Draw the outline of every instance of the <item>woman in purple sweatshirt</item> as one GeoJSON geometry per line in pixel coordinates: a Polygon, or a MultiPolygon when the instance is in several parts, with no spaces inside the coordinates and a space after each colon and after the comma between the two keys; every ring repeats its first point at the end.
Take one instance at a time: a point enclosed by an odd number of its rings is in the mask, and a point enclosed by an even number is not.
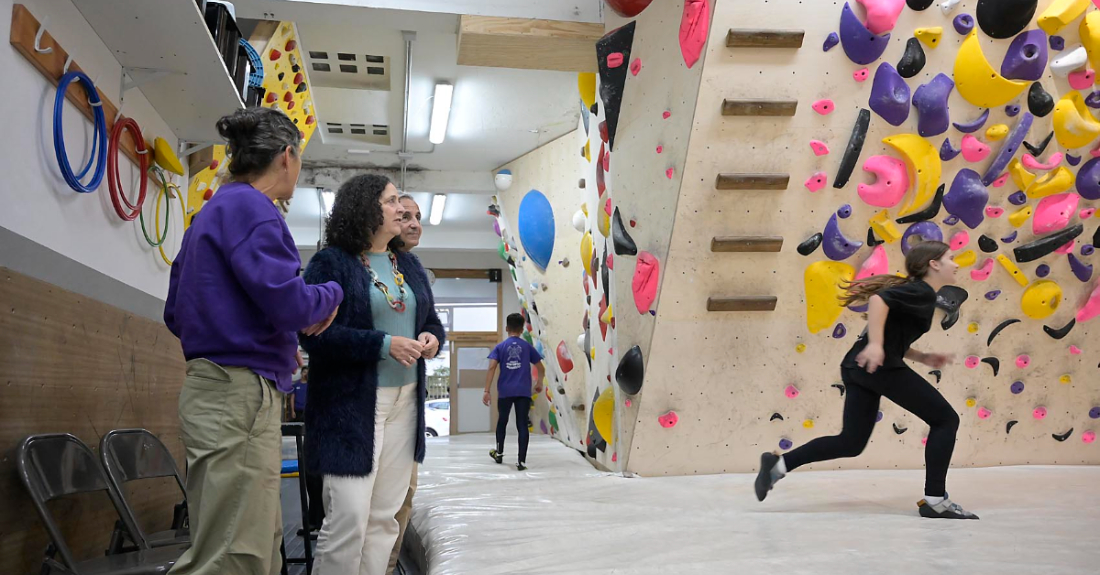
{"type": "Polygon", "coordinates": [[[297,332],[318,335],[330,325],[343,298],[342,288],[334,282],[308,286],[299,275],[301,261],[288,228],[274,201],[292,198],[301,167],[299,130],[281,110],[249,107],[218,120],[218,132],[228,141],[229,171],[234,181],[221,187],[189,227],[172,269],[164,316],[167,327],[180,339],[188,370],[179,401],[179,416],[188,465],[187,484],[191,545],[170,572],[174,575],[211,575],[223,573],[264,575],[280,571],[281,515],[279,493],[282,395],[292,387],[291,377],[301,359],[297,352],[297,332]]]}

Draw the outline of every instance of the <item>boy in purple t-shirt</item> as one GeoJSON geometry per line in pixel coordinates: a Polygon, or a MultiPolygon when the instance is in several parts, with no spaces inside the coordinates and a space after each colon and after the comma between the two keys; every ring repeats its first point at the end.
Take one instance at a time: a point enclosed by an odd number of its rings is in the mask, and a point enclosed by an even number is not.
{"type": "Polygon", "coordinates": [[[490,390],[498,365],[501,371],[498,383],[498,421],[496,431],[497,448],[490,451],[490,456],[499,464],[503,462],[504,444],[510,409],[514,406],[519,442],[517,469],[521,471],[526,469],[525,461],[529,440],[529,413],[532,403],[531,365],[536,367],[539,376],[534,391],[539,394],[542,390],[541,382],[545,376],[545,368],[542,362],[542,357],[532,345],[520,338],[525,323],[522,314],[514,313],[507,316],[506,327],[509,338],[497,345],[488,356],[490,364],[482,403],[488,406],[491,402],[490,390]]]}

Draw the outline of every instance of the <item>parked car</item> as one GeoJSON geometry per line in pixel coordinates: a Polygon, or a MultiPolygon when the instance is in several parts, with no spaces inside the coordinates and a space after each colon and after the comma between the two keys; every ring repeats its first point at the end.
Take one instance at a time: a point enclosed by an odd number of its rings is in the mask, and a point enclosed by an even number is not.
{"type": "Polygon", "coordinates": [[[440,399],[436,400],[430,400],[425,403],[425,432],[427,437],[445,436],[449,436],[450,422],[449,424],[450,412],[450,404],[449,399],[440,399]]]}

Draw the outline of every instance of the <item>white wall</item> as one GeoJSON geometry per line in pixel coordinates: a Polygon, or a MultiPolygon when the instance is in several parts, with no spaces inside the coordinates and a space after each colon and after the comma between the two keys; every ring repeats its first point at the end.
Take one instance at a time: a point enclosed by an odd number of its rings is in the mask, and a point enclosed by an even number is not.
{"type": "MultiPolygon", "coordinates": [[[[98,272],[122,284],[139,300],[149,296],[162,300],[166,296],[169,268],[145,241],[137,222],[124,222],[113,212],[106,180],[95,194],[78,194],[67,187],[56,165],[52,136],[55,87],[10,45],[0,51],[0,72],[5,81],[8,113],[5,119],[5,137],[0,144],[5,180],[0,189],[0,227],[33,242],[5,241],[0,252],[0,265],[50,281],[50,267],[76,262],[74,269],[87,270],[70,277],[72,284],[60,286],[111,303],[123,293],[87,293],[80,289],[91,283],[84,274],[98,272]],[[28,257],[27,250],[36,250],[36,245],[64,257],[46,263],[46,255],[28,257]]],[[[121,67],[70,0],[21,0],[39,22],[49,18],[48,31],[67,52],[75,55],[73,60],[95,80],[108,98],[118,105],[121,67]]],[[[177,139],[137,89],[126,94],[123,112],[137,121],[151,144],[151,136],[161,136],[175,147],[177,139]]],[[[66,101],[64,121],[66,143],[72,164],[82,163],[90,148],[92,124],[66,101]]],[[[179,207],[175,203],[166,244],[169,257],[175,256],[183,233],[179,207]]],[[[136,197],[137,168],[123,155],[119,161],[124,187],[136,197]]],[[[0,0],[2,35],[9,37],[13,1],[0,0]]],[[[152,225],[156,191],[151,184],[145,212],[147,223],[152,225]]]]}

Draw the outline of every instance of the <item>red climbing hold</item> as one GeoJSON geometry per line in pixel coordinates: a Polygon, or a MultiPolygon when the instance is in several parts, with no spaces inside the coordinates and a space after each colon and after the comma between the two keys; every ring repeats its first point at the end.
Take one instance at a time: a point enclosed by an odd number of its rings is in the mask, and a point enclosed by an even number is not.
{"type": "Polygon", "coordinates": [[[602,121],[598,124],[598,128],[601,140],[607,144],[609,135],[608,130],[607,123],[606,121],[602,121]]]}
{"type": "MultiPolygon", "coordinates": [[[[294,101],[290,101],[287,105],[287,110],[291,110],[295,107],[295,103],[294,101]]],[[[304,138],[304,134],[301,134],[301,130],[300,132],[301,136],[299,136],[304,138]]]]}
{"type": "Polygon", "coordinates": [[[209,201],[212,197],[214,193],[214,189],[208,189],[204,192],[203,197],[204,201],[209,201]]]}
{"type": "Polygon", "coordinates": [[[668,111],[664,111],[662,115],[663,119],[668,119],[671,115],[672,114],[668,111]]]}
{"type": "Polygon", "coordinates": [[[293,84],[297,85],[302,83],[304,81],[304,77],[303,73],[300,72],[295,75],[293,80],[293,84]]]}
{"type": "Polygon", "coordinates": [[[294,50],[297,46],[297,44],[296,40],[291,39],[290,38],[285,45],[285,51],[290,52],[294,50]]]}
{"type": "Polygon", "coordinates": [[[631,63],[630,67],[630,71],[633,76],[637,76],[639,72],[640,72],[642,68],[642,64],[640,58],[635,58],[631,63]]]}
{"type": "Polygon", "coordinates": [[[273,48],[269,53],[269,56],[270,60],[274,61],[279,59],[282,55],[282,53],[278,50],[273,48]]]}
{"type": "Polygon", "coordinates": [[[311,125],[316,121],[315,116],[311,115],[308,115],[305,121],[306,125],[311,125]]]}
{"type": "Polygon", "coordinates": [[[614,52],[607,55],[607,64],[608,68],[617,68],[623,64],[624,60],[624,55],[620,52],[614,52]]]}
{"type": "Polygon", "coordinates": [[[283,99],[286,102],[292,102],[294,97],[293,93],[288,91],[284,94],[283,99]]]}
{"type": "Polygon", "coordinates": [[[219,161],[217,159],[213,159],[209,165],[209,169],[213,171],[217,169],[219,165],[219,161]]]}
{"type": "Polygon", "coordinates": [[[642,12],[653,0],[606,0],[606,2],[611,9],[624,18],[633,18],[642,12]]]}
{"type": "Polygon", "coordinates": [[[673,179],[674,175],[674,168],[668,168],[665,173],[667,178],[669,179],[673,179]]]}
{"type": "Polygon", "coordinates": [[[268,92],[265,97],[265,102],[268,103],[274,103],[277,99],[277,98],[276,94],[272,92],[268,92]]]}

